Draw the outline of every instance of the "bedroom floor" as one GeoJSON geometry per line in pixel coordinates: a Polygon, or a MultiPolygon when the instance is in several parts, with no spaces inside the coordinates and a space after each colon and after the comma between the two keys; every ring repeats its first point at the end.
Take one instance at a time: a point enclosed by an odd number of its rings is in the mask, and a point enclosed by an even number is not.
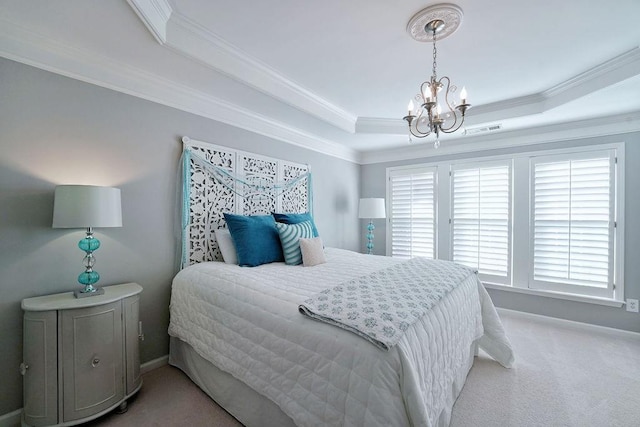
{"type": "MultiPolygon", "coordinates": [[[[638,336],[611,334],[595,330],[584,330],[570,324],[562,325],[535,318],[530,318],[507,312],[501,312],[501,317],[516,352],[516,366],[508,371],[481,353],[475,362],[463,390],[454,407],[451,422],[451,427],[530,426],[623,426],[640,425],[640,340],[638,336]]],[[[144,374],[143,388],[131,402],[125,414],[110,414],[85,425],[94,427],[137,426],[197,426],[236,427],[242,425],[223,410],[176,368],[164,366],[144,374]]]]}

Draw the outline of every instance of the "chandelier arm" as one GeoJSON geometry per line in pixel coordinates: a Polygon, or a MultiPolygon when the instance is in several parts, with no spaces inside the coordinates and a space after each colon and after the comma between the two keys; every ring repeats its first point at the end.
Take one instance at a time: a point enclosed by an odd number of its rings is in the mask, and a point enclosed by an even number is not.
{"type": "Polygon", "coordinates": [[[440,131],[444,133],[453,133],[457,131],[462,126],[464,122],[464,117],[458,124],[454,129],[453,126],[455,125],[455,121],[454,123],[451,127],[444,129],[446,128],[441,128],[440,131]]]}
{"type": "Polygon", "coordinates": [[[431,131],[425,134],[423,133],[416,133],[411,129],[413,128],[409,127],[409,131],[411,135],[417,138],[424,138],[430,135],[431,133],[431,131]]]}
{"type": "Polygon", "coordinates": [[[402,118],[408,122],[409,134],[417,138],[424,138],[431,134],[431,126],[426,133],[421,131],[418,128],[418,124],[423,113],[422,111],[419,116],[415,116],[410,114],[402,118]],[[413,122],[416,124],[412,127],[413,122]]]}
{"type": "MultiPolygon", "coordinates": [[[[432,121],[431,116],[431,111],[427,109],[428,119],[428,129],[426,132],[422,131],[419,127],[421,120],[423,117],[425,110],[426,109],[422,109],[420,113],[416,118],[414,121],[415,121],[415,132],[416,132],[423,137],[430,135],[433,129],[432,129],[431,125],[432,121]]],[[[411,133],[415,136],[417,136],[413,131],[410,126],[410,129],[411,133]]]]}
{"type": "Polygon", "coordinates": [[[455,106],[449,101],[449,96],[451,92],[455,92],[457,91],[457,87],[455,85],[451,85],[451,82],[448,76],[444,76],[440,79],[440,83],[441,82],[446,79],[446,80],[445,103],[449,110],[453,112],[455,110],[455,106]]]}
{"type": "Polygon", "coordinates": [[[450,113],[453,117],[453,121],[450,126],[446,127],[441,126],[440,129],[445,133],[452,133],[458,130],[462,125],[464,121],[464,114],[460,115],[457,109],[449,100],[449,96],[451,92],[455,92],[457,89],[456,85],[451,86],[451,82],[448,76],[443,76],[440,80],[441,82],[446,79],[445,103],[450,113]]]}
{"type": "Polygon", "coordinates": [[[453,117],[453,121],[450,126],[446,127],[440,126],[440,128],[443,132],[448,133],[454,132],[461,126],[463,121],[464,121],[464,117],[458,124],[459,119],[460,119],[458,115],[455,110],[450,110],[450,113],[453,117]],[[454,130],[450,130],[454,128],[456,129],[454,130]],[[457,123],[457,128],[456,126],[457,123]]]}
{"type": "Polygon", "coordinates": [[[450,133],[454,132],[458,129],[460,128],[464,121],[464,116],[460,117],[456,111],[456,110],[451,109],[451,114],[453,117],[453,121],[450,126],[446,127],[441,126],[441,130],[445,133],[450,133]]]}

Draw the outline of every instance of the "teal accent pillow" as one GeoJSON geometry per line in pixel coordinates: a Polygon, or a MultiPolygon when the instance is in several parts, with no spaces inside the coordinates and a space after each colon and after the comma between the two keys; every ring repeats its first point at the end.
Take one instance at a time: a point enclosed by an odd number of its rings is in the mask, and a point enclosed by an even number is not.
{"type": "Polygon", "coordinates": [[[276,225],[279,235],[284,256],[285,262],[288,265],[298,265],[302,263],[302,256],[299,239],[304,238],[313,238],[312,222],[308,221],[298,223],[294,224],[276,223],[276,225]]]}
{"type": "Polygon", "coordinates": [[[271,213],[275,219],[277,223],[291,224],[295,224],[307,221],[311,222],[311,226],[313,231],[313,237],[318,237],[319,235],[318,231],[314,222],[313,218],[309,212],[299,214],[299,213],[275,213],[271,213]]]}
{"type": "Polygon", "coordinates": [[[268,263],[277,262],[282,262],[284,259],[278,231],[276,225],[274,218],[270,215],[265,215],[247,216],[224,213],[225,220],[235,246],[239,265],[252,267],[268,263]]]}

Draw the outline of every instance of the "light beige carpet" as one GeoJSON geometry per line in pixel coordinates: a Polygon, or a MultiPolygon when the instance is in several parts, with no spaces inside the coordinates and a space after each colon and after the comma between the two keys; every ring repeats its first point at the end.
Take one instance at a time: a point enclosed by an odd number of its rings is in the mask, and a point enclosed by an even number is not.
{"type": "MultiPolygon", "coordinates": [[[[564,426],[589,427],[640,426],[640,339],[635,336],[618,336],[592,330],[586,331],[569,324],[562,326],[535,318],[528,318],[506,312],[500,315],[516,352],[516,366],[508,371],[482,354],[476,359],[463,390],[454,407],[451,422],[452,427],[495,427],[564,426]]],[[[103,427],[110,426],[241,426],[236,420],[219,407],[178,369],[167,366],[145,373],[143,388],[130,404],[126,414],[111,414],[86,425],[103,427]]]]}
{"type": "Polygon", "coordinates": [[[565,426],[588,427],[640,426],[640,337],[615,335],[596,330],[585,330],[569,323],[561,326],[539,319],[530,319],[509,313],[502,313],[501,317],[516,354],[516,365],[512,370],[505,370],[485,356],[477,358],[453,410],[451,426],[565,426]]]}
{"type": "Polygon", "coordinates": [[[148,426],[169,427],[177,426],[192,427],[206,426],[227,427],[243,427],[240,423],[215,403],[202,391],[180,370],[174,367],[167,365],[143,374],[143,385],[139,392],[130,400],[127,412],[120,414],[113,412],[87,424],[92,427],[144,427],[148,426]]]}

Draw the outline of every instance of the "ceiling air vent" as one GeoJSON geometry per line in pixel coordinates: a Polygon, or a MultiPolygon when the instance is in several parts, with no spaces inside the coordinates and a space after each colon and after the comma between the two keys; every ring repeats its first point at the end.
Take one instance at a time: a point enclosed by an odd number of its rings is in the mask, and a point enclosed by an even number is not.
{"type": "Polygon", "coordinates": [[[473,135],[481,133],[494,132],[502,129],[502,125],[500,124],[492,124],[494,125],[490,125],[473,128],[467,128],[466,131],[466,135],[473,135]]]}

